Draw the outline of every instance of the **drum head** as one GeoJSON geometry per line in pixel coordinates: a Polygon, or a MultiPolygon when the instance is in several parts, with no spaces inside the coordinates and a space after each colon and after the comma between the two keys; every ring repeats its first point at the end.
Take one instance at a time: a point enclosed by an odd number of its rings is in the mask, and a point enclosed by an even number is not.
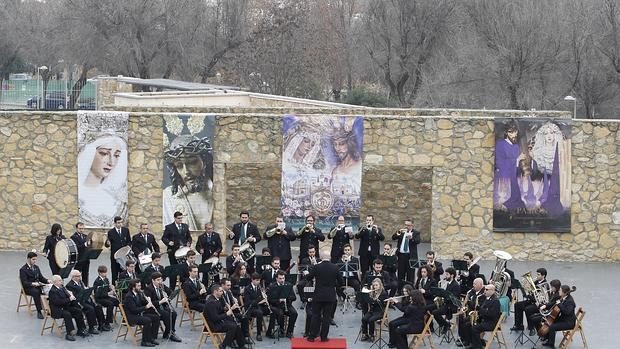
{"type": "Polygon", "coordinates": [[[93,249],[103,249],[104,245],[104,242],[103,235],[95,231],[93,231],[88,234],[88,238],[91,242],[90,248],[93,249]]]}
{"type": "Polygon", "coordinates": [[[130,246],[125,246],[121,248],[114,254],[114,258],[117,259],[125,256],[131,252],[131,250],[130,246]]]}
{"type": "Polygon", "coordinates": [[[504,260],[508,260],[512,259],[512,255],[509,253],[504,251],[498,250],[497,250],[492,253],[496,256],[496,257],[504,260]]]}
{"type": "Polygon", "coordinates": [[[152,255],[144,255],[138,258],[141,265],[150,264],[152,261],[152,255]]]}
{"type": "Polygon", "coordinates": [[[178,258],[184,258],[190,250],[190,248],[186,246],[178,249],[175,253],[175,257],[178,258]]]}
{"type": "Polygon", "coordinates": [[[57,242],[55,246],[55,250],[54,255],[56,262],[59,268],[63,268],[66,267],[69,261],[70,250],[67,241],[74,242],[69,239],[64,239],[57,242]]]}
{"type": "Polygon", "coordinates": [[[251,246],[249,242],[245,242],[245,243],[241,245],[239,250],[241,251],[239,252],[242,252],[249,248],[251,248],[251,246]]]}

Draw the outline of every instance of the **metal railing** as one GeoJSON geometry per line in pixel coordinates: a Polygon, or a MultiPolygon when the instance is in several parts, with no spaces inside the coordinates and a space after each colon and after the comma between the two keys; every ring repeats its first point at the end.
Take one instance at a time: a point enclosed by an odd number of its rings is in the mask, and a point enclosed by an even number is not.
{"type": "Polygon", "coordinates": [[[51,110],[78,109],[96,109],[97,104],[96,97],[96,81],[87,81],[80,91],[79,96],[72,106],[71,103],[71,97],[75,81],[63,80],[49,80],[44,93],[43,82],[37,79],[29,79],[27,80],[2,80],[0,88],[0,109],[28,109],[51,110]]]}

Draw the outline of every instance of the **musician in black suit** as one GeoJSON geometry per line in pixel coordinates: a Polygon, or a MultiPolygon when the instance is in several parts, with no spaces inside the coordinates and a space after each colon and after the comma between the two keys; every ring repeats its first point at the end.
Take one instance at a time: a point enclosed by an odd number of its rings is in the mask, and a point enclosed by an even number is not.
{"type": "Polygon", "coordinates": [[[286,335],[288,338],[292,338],[294,329],[298,314],[292,303],[296,298],[294,291],[292,291],[292,285],[285,281],[286,272],[282,271],[278,271],[276,278],[276,282],[272,283],[267,290],[268,299],[272,312],[267,332],[267,336],[271,338],[273,337],[273,327],[274,329],[276,318],[280,327],[280,336],[284,335],[284,315],[288,315],[289,319],[286,331],[286,335]],[[289,286],[291,290],[287,298],[279,298],[280,295],[279,290],[283,288],[288,288],[289,286]]]}
{"type": "Polygon", "coordinates": [[[572,288],[567,285],[562,285],[559,290],[559,298],[554,303],[550,303],[541,307],[543,311],[546,309],[551,310],[553,306],[559,307],[560,313],[555,322],[550,325],[548,333],[546,337],[546,342],[542,344],[544,346],[553,348],[555,343],[555,336],[557,331],[569,330],[575,328],[576,318],[575,312],[576,304],[571,294],[577,289],[573,286],[572,288]]]}
{"type": "Polygon", "coordinates": [[[76,229],[76,232],[72,234],[71,239],[76,245],[78,252],[78,261],[74,267],[75,270],[79,270],[82,274],[82,279],[85,285],[89,285],[89,277],[90,259],[87,258],[86,254],[89,248],[90,242],[86,234],[83,233],[85,228],[83,223],[79,222],[75,225],[76,229]]]}
{"type": "MultiPolygon", "coordinates": [[[[344,275],[345,271],[342,271],[344,282],[343,286],[347,286],[351,287],[355,290],[356,294],[360,291],[361,287],[360,285],[359,260],[358,258],[352,255],[352,247],[348,244],[343,247],[343,254],[338,262],[341,263],[346,263],[357,266],[356,272],[350,271],[349,270],[348,275],[344,275]]],[[[340,297],[344,298],[344,291],[339,288],[338,291],[340,297]]]]}
{"type": "Polygon", "coordinates": [[[473,287],[465,294],[465,311],[459,314],[458,325],[458,333],[460,340],[464,347],[468,347],[471,346],[471,319],[468,314],[474,310],[478,310],[485,300],[484,289],[484,284],[482,278],[476,278],[473,282],[473,287]]]}
{"type": "Polygon", "coordinates": [[[162,339],[169,339],[174,342],[179,342],[183,341],[175,335],[175,326],[177,315],[175,309],[171,307],[169,296],[171,293],[170,289],[163,284],[163,278],[161,273],[157,272],[153,272],[150,276],[151,282],[149,286],[146,286],[144,291],[145,295],[151,299],[151,301],[155,306],[159,313],[161,321],[163,321],[165,327],[162,339]]]}
{"type": "Polygon", "coordinates": [[[132,260],[127,260],[125,263],[125,270],[119,274],[119,279],[136,279],[138,278],[138,274],[136,272],[136,262],[132,260]]]}
{"type": "Polygon", "coordinates": [[[315,221],[315,217],[311,215],[307,216],[305,222],[307,224],[300,228],[296,234],[295,234],[298,239],[299,237],[300,242],[299,263],[304,258],[308,256],[308,250],[309,246],[319,247],[319,241],[324,241],[325,237],[320,228],[319,228],[314,225],[315,221]]]}
{"type": "Polygon", "coordinates": [[[393,280],[387,271],[383,270],[383,261],[379,259],[375,259],[373,262],[373,267],[371,271],[366,272],[363,282],[368,286],[370,286],[370,283],[376,278],[380,278],[386,291],[394,295],[398,288],[398,280],[393,280]]]}
{"type": "MultiPolygon", "coordinates": [[[[249,221],[250,217],[249,212],[243,211],[239,214],[240,222],[234,224],[232,230],[228,235],[228,239],[233,241],[233,243],[241,246],[247,241],[255,252],[256,250],[256,245],[261,239],[261,235],[258,229],[257,225],[249,221]]],[[[248,264],[248,272],[253,273],[255,270],[254,263],[254,258],[249,259],[251,260],[246,261],[248,264]]]]}
{"type": "Polygon", "coordinates": [[[175,253],[180,247],[191,246],[192,238],[188,225],[182,222],[183,214],[178,211],[174,213],[174,222],[166,225],[162,238],[162,242],[167,246],[167,251],[170,265],[178,264],[178,263],[175,257],[175,253]]]}
{"type": "Polygon", "coordinates": [[[381,228],[375,225],[374,216],[372,215],[366,215],[366,225],[362,227],[355,236],[356,239],[360,239],[360,243],[358,253],[360,260],[360,270],[363,274],[370,269],[372,261],[379,256],[379,241],[383,241],[385,237],[384,236],[381,228]]]}
{"type": "MultiPolygon", "coordinates": [[[[441,307],[433,309],[432,313],[435,319],[440,327],[440,331],[443,335],[449,330],[450,326],[446,319],[451,319],[452,315],[458,310],[456,305],[454,305],[449,299],[444,299],[444,303],[441,307]]],[[[446,290],[454,295],[454,299],[459,300],[461,291],[460,288],[460,284],[455,280],[456,276],[456,271],[453,267],[448,267],[445,272],[445,279],[447,282],[446,290]]]]}
{"type": "Polygon", "coordinates": [[[110,229],[107,233],[107,238],[109,242],[110,246],[111,270],[111,279],[112,283],[115,283],[121,270],[121,266],[117,263],[114,256],[117,251],[123,247],[131,245],[131,239],[130,234],[128,228],[122,226],[123,224],[123,219],[117,215],[114,219],[114,228],[110,229]]]}
{"type": "Polygon", "coordinates": [[[196,257],[196,252],[192,250],[191,250],[187,252],[185,262],[181,263],[183,267],[180,272],[179,274],[179,278],[182,285],[189,277],[189,267],[193,266],[197,266],[196,261],[197,255],[196,257]]]}
{"type": "Polygon", "coordinates": [[[228,275],[232,275],[237,267],[238,264],[244,262],[244,260],[240,254],[239,249],[240,251],[240,246],[236,244],[233,244],[231,248],[231,255],[227,256],[226,259],[225,264],[226,262],[226,268],[228,275]]]}
{"type": "Polygon", "coordinates": [[[280,261],[279,257],[275,256],[272,259],[271,264],[271,268],[267,268],[263,272],[261,277],[262,281],[263,287],[268,288],[271,284],[275,282],[278,271],[280,271],[280,261]]]}
{"type": "Polygon", "coordinates": [[[478,311],[478,322],[472,327],[471,334],[471,349],[479,349],[483,347],[480,337],[480,333],[487,331],[493,331],[500,317],[501,313],[500,303],[496,296],[495,287],[492,283],[487,285],[486,285],[484,289],[485,300],[480,307],[478,311]]]}
{"type": "Polygon", "coordinates": [[[468,270],[460,273],[457,277],[457,281],[460,281],[461,285],[461,292],[465,293],[473,287],[473,280],[478,277],[478,275],[480,272],[480,266],[477,264],[473,264],[473,260],[474,260],[472,252],[466,252],[463,256],[463,260],[467,261],[468,270]]]}
{"type": "Polygon", "coordinates": [[[206,260],[212,257],[219,257],[223,247],[220,236],[217,232],[214,231],[212,223],[206,223],[204,226],[205,229],[204,233],[199,236],[196,243],[195,248],[201,255],[202,259],[200,264],[204,264],[206,260]]]}
{"type": "Polygon", "coordinates": [[[58,275],[60,271],[60,268],[57,263],[55,257],[55,251],[56,245],[60,240],[67,239],[62,233],[62,228],[60,224],[54,223],[51,228],[50,235],[46,236],[44,246],[42,251],[43,255],[47,258],[52,275],[58,275]]]}
{"type": "Polygon", "coordinates": [[[237,323],[240,323],[243,336],[245,339],[246,344],[251,344],[251,341],[249,337],[249,322],[247,317],[242,314],[240,304],[236,297],[235,298],[232,292],[232,284],[230,280],[226,278],[222,278],[219,283],[222,288],[223,292],[221,299],[225,305],[225,306],[235,308],[233,315],[235,316],[237,323]]]}
{"type": "Polygon", "coordinates": [[[271,311],[268,305],[268,301],[260,284],[261,280],[261,276],[257,273],[253,273],[251,277],[251,284],[245,287],[243,295],[245,312],[246,311],[250,322],[252,318],[256,318],[256,337],[257,341],[262,341],[263,319],[263,315],[269,315],[271,311]]]}
{"type": "Polygon", "coordinates": [[[114,320],[114,308],[119,305],[119,301],[116,297],[116,293],[113,285],[111,285],[107,277],[108,268],[104,265],[100,265],[98,268],[98,275],[93,284],[95,298],[95,302],[99,304],[102,308],[106,308],[105,324],[109,327],[114,320]]]}
{"type": "Polygon", "coordinates": [[[182,286],[186,298],[189,304],[189,308],[200,312],[204,312],[205,305],[205,301],[207,296],[207,292],[205,286],[199,281],[198,276],[198,267],[194,265],[189,267],[189,277],[182,286]]]}
{"type": "MultiPolygon", "coordinates": [[[[303,276],[307,276],[312,268],[320,262],[320,257],[316,255],[316,246],[309,246],[308,251],[308,256],[302,259],[299,266],[301,272],[303,276]]],[[[312,285],[312,280],[305,277],[302,277],[298,282],[296,286],[302,302],[302,305],[307,302],[307,298],[304,292],[304,287],[312,285]]]]}
{"type": "Polygon", "coordinates": [[[282,216],[278,216],[276,219],[276,224],[268,226],[265,232],[265,236],[270,253],[280,258],[280,264],[282,269],[288,269],[292,258],[290,242],[295,240],[296,236],[290,227],[285,224],[282,216]]]}
{"type": "MultiPolygon", "coordinates": [[[[150,275],[154,273],[154,272],[158,272],[163,275],[164,271],[164,267],[160,264],[161,262],[161,254],[157,252],[154,252],[151,257],[152,257],[152,262],[145,268],[144,273],[148,273],[150,275]]],[[[149,285],[150,283],[151,277],[150,276],[147,278],[149,285]]],[[[167,277],[163,277],[164,281],[167,277]]]]}
{"type": "MultiPolygon", "coordinates": [[[[538,309],[536,305],[536,301],[533,295],[533,291],[524,297],[524,300],[515,302],[514,307],[515,321],[514,326],[509,330],[514,331],[524,331],[523,322],[523,317],[524,313],[532,313],[538,309]]],[[[547,274],[547,270],[544,268],[538,268],[536,271],[537,275],[534,281],[535,288],[541,284],[547,282],[546,278],[547,274]]],[[[528,329],[532,332],[532,336],[536,334],[531,330],[535,330],[534,329],[533,323],[530,322],[530,317],[527,317],[528,325],[528,329]]]]}
{"type": "Polygon", "coordinates": [[[437,287],[437,281],[431,277],[432,271],[428,265],[424,265],[418,269],[418,273],[416,282],[414,288],[418,290],[423,294],[428,307],[432,303],[434,297],[432,296],[430,291],[431,287],[437,287]]]}
{"type": "Polygon", "coordinates": [[[313,341],[320,334],[321,341],[327,341],[330,325],[337,302],[336,288],[340,287],[344,282],[337,266],[330,262],[331,256],[329,250],[323,250],[322,255],[321,262],[315,265],[309,272],[305,279],[315,281],[315,289],[312,298],[312,314],[313,314],[308,341],[313,341]]]}
{"type": "Polygon", "coordinates": [[[337,225],[332,228],[328,234],[327,238],[333,240],[331,249],[330,254],[332,263],[339,263],[344,252],[344,246],[350,244],[350,240],[353,238],[353,232],[345,232],[345,220],[344,216],[338,216],[337,225]]]}
{"type": "Polygon", "coordinates": [[[397,349],[408,349],[407,340],[407,334],[416,333],[422,333],[425,325],[426,304],[424,298],[420,292],[416,290],[412,290],[411,295],[411,302],[402,308],[404,314],[403,317],[406,322],[399,325],[393,328],[390,325],[390,338],[394,338],[395,345],[397,349]]]}
{"type": "Polygon", "coordinates": [[[435,281],[439,281],[444,273],[444,269],[443,268],[442,263],[436,260],[435,252],[433,251],[429,251],[427,252],[426,253],[426,264],[424,264],[430,266],[432,273],[428,275],[433,278],[435,281]]]}
{"type": "Polygon", "coordinates": [[[397,241],[396,249],[397,263],[397,274],[400,281],[400,287],[406,280],[414,284],[414,268],[410,268],[409,260],[418,261],[418,254],[417,247],[421,240],[421,233],[413,228],[414,219],[406,219],[404,222],[405,228],[398,231],[392,236],[392,240],[397,241]]]}
{"type": "Polygon", "coordinates": [[[123,305],[129,326],[142,325],[143,327],[141,346],[152,347],[159,344],[156,340],[158,334],[160,318],[157,314],[146,311],[155,307],[153,303],[148,301],[141,289],[141,284],[139,280],[135,279],[129,282],[129,288],[130,290],[124,298],[123,305]]]}
{"type": "Polygon", "coordinates": [[[239,325],[235,322],[234,317],[233,308],[226,308],[222,300],[223,290],[221,286],[214,284],[212,287],[212,293],[207,299],[204,309],[204,314],[211,331],[226,333],[225,337],[220,346],[219,349],[225,349],[231,347],[233,341],[236,341],[237,348],[242,349],[246,349],[242,331],[239,325]]]}
{"type": "Polygon", "coordinates": [[[131,244],[133,253],[137,257],[143,256],[145,251],[149,249],[151,253],[156,252],[160,252],[160,247],[156,240],[154,235],[149,231],[149,225],[146,223],[140,223],[140,231],[132,237],[132,242],[131,244]]]}
{"type": "Polygon", "coordinates": [[[52,275],[52,281],[53,285],[48,293],[51,316],[55,319],[59,319],[63,318],[65,321],[66,334],[65,339],[69,341],[76,341],[72,334],[75,329],[75,327],[73,323],[74,319],[78,329],[77,336],[86,337],[90,334],[87,333],[82,312],[76,300],[75,296],[63,287],[63,279],[58,275],[52,275]]]}
{"type": "MultiPolygon", "coordinates": [[[[78,301],[86,317],[89,328],[89,334],[98,334],[102,331],[111,331],[111,328],[105,324],[105,320],[102,308],[99,304],[94,303],[91,297],[89,297],[78,301]]],[[[67,290],[71,291],[76,297],[82,292],[86,291],[86,287],[81,280],[81,272],[78,270],[71,270],[70,275],[71,280],[66,285],[67,290]]]]}
{"type": "Polygon", "coordinates": [[[34,301],[37,312],[37,316],[39,319],[43,319],[41,298],[42,288],[43,284],[50,284],[51,281],[43,276],[39,268],[36,264],[37,259],[37,255],[34,251],[27,254],[27,263],[21,267],[19,273],[22,286],[27,295],[30,295],[34,301]]]}

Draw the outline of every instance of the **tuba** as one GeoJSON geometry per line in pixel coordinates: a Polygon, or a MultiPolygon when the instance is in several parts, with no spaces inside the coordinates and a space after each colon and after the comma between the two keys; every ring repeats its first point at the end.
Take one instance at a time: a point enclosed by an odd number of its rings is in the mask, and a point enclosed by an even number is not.
{"type": "Polygon", "coordinates": [[[507,295],[509,287],[511,286],[511,278],[509,274],[505,271],[505,268],[507,261],[512,259],[512,255],[506,251],[497,250],[492,253],[496,256],[496,263],[493,272],[492,277],[490,281],[495,287],[496,293],[498,297],[505,296],[507,295]]]}
{"type": "Polygon", "coordinates": [[[549,301],[549,285],[547,282],[536,285],[531,275],[531,272],[528,272],[522,275],[522,282],[525,293],[530,296],[535,300],[535,304],[539,307],[548,303],[549,301]]]}

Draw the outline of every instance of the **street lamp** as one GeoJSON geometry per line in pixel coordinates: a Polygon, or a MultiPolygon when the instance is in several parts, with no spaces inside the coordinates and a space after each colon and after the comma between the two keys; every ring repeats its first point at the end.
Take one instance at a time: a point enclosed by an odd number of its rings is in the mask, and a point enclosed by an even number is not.
{"type": "Polygon", "coordinates": [[[40,75],[40,73],[41,70],[45,71],[48,70],[48,67],[44,65],[40,67],[37,67],[37,109],[41,109],[40,106],[42,98],[41,97],[40,75]]]}
{"type": "Polygon", "coordinates": [[[573,119],[577,118],[576,117],[576,103],[577,99],[574,97],[569,95],[569,96],[564,97],[564,100],[567,101],[572,101],[574,106],[573,111],[573,119]]]}

